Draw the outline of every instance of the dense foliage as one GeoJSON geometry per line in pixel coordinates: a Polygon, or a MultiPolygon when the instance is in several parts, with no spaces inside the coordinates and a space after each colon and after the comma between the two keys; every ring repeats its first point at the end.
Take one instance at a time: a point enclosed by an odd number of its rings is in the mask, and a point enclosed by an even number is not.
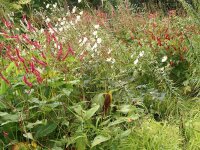
{"type": "Polygon", "coordinates": [[[0,149],[25,150],[29,149],[38,150],[42,149],[63,150],[75,149],[80,150],[92,149],[97,150],[104,149],[112,150],[165,149],[175,150],[179,149],[198,150],[200,146],[200,67],[200,20],[197,9],[199,5],[192,6],[187,1],[179,0],[186,13],[180,15],[179,10],[166,10],[165,14],[158,12],[152,12],[136,11],[131,3],[111,1],[118,4],[114,7],[100,1],[98,5],[103,5],[104,10],[91,8],[90,4],[83,0],[78,2],[77,6],[61,1],[49,3],[37,1],[21,1],[9,3],[3,0],[1,4],[6,8],[2,12],[0,35],[0,149]]]}

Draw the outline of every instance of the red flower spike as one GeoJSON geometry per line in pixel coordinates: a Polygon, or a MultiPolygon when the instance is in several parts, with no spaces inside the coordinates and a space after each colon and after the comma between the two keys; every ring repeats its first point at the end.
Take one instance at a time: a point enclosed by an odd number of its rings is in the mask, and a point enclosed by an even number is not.
{"type": "Polygon", "coordinates": [[[28,21],[27,24],[27,29],[31,32],[35,32],[36,31],[34,27],[32,25],[30,21],[28,21]]]}
{"type": "Polygon", "coordinates": [[[169,34],[165,34],[165,39],[170,40],[169,34]]]}
{"type": "Polygon", "coordinates": [[[53,33],[57,33],[52,26],[51,23],[47,23],[48,28],[49,28],[55,32],[53,33]]]}
{"type": "Polygon", "coordinates": [[[158,46],[162,46],[161,40],[160,37],[157,37],[157,44],[158,46]]]}
{"type": "Polygon", "coordinates": [[[27,22],[26,15],[24,13],[22,16],[22,20],[26,23],[27,22]]]}
{"type": "Polygon", "coordinates": [[[71,46],[69,44],[68,51],[71,55],[75,55],[75,53],[71,46]]]}
{"type": "MultiPolygon", "coordinates": [[[[55,34],[52,34],[51,36],[54,41],[54,42],[58,43],[58,41],[55,36],[55,34]]],[[[58,45],[58,44],[57,43],[57,45],[58,45]]]]}
{"type": "Polygon", "coordinates": [[[32,44],[35,48],[40,49],[41,48],[41,44],[40,46],[39,42],[35,41],[33,42],[32,43],[32,44]]]}
{"type": "Polygon", "coordinates": [[[20,39],[18,35],[17,35],[13,35],[15,36],[10,36],[7,38],[15,39],[17,43],[18,42],[20,41],[20,39]]]}
{"type": "Polygon", "coordinates": [[[7,84],[11,84],[10,83],[8,80],[8,79],[5,78],[1,72],[0,71],[0,76],[7,84]]]}
{"type": "Polygon", "coordinates": [[[42,83],[43,81],[43,80],[39,71],[35,69],[34,68],[33,74],[36,76],[38,83],[42,83]]]}
{"type": "Polygon", "coordinates": [[[34,61],[36,61],[36,62],[44,67],[48,66],[47,65],[47,63],[43,61],[38,59],[35,57],[33,57],[34,61]]]}
{"type": "Polygon", "coordinates": [[[63,58],[62,61],[64,61],[67,57],[69,54],[74,55],[75,55],[75,53],[73,49],[72,49],[70,45],[68,45],[68,50],[66,54],[63,58]]]}
{"type": "Polygon", "coordinates": [[[31,72],[34,72],[35,71],[35,67],[34,62],[30,62],[31,72]]]}
{"type": "Polygon", "coordinates": [[[45,31],[46,39],[47,44],[49,45],[52,39],[50,33],[47,31],[45,31]]]}
{"type": "Polygon", "coordinates": [[[20,62],[24,63],[25,62],[24,58],[21,57],[19,51],[20,50],[16,48],[17,57],[19,58],[20,62]]]}
{"type": "Polygon", "coordinates": [[[62,61],[64,61],[67,57],[69,55],[68,50],[66,54],[63,58],[62,61]]]}
{"type": "Polygon", "coordinates": [[[32,41],[30,40],[26,34],[23,34],[22,36],[23,38],[27,43],[32,45],[32,41]]]}
{"type": "Polygon", "coordinates": [[[13,26],[11,22],[6,20],[7,19],[2,19],[2,21],[7,28],[11,29],[13,26]]]}
{"type": "Polygon", "coordinates": [[[42,76],[36,76],[38,83],[40,83],[40,85],[43,81],[44,80],[40,77],[42,76]]]}
{"type": "Polygon", "coordinates": [[[41,54],[42,58],[44,58],[46,61],[46,57],[43,51],[41,54]]]}
{"type": "Polygon", "coordinates": [[[24,74],[23,79],[24,83],[30,87],[32,87],[33,86],[31,82],[28,81],[25,75],[24,74]]]}
{"type": "Polygon", "coordinates": [[[8,58],[12,61],[18,61],[13,57],[15,56],[10,55],[10,52],[7,51],[6,54],[8,58]]]}
{"type": "Polygon", "coordinates": [[[4,43],[0,43],[0,53],[1,55],[1,51],[2,51],[4,47],[4,43]]]}

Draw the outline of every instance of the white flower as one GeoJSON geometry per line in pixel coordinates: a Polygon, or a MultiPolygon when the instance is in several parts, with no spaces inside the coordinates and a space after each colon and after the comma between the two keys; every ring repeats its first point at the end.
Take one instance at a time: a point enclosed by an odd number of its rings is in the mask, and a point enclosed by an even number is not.
{"type": "Polygon", "coordinates": [[[61,28],[60,26],[59,31],[62,32],[63,30],[62,26],[61,28]]]}
{"type": "Polygon", "coordinates": [[[162,71],[164,71],[164,67],[163,67],[159,69],[161,70],[160,71],[164,72],[162,71]]]}
{"type": "Polygon", "coordinates": [[[42,29],[41,27],[40,32],[43,33],[44,31],[43,27],[42,29]]]}
{"type": "Polygon", "coordinates": [[[81,3],[82,0],[78,0],[78,3],[81,3]]]}
{"type": "Polygon", "coordinates": [[[56,8],[57,7],[57,3],[53,4],[53,7],[56,8]]]}
{"type": "Polygon", "coordinates": [[[113,50],[109,48],[108,50],[108,54],[110,54],[112,51],[113,50]]]}
{"type": "Polygon", "coordinates": [[[96,49],[97,47],[97,43],[95,43],[92,48],[92,50],[96,49]]]}
{"type": "Polygon", "coordinates": [[[83,11],[82,11],[78,14],[83,15],[83,11]]]}
{"type": "Polygon", "coordinates": [[[79,43],[83,42],[82,41],[82,39],[79,39],[79,43]]]}
{"type": "Polygon", "coordinates": [[[77,12],[76,11],[76,7],[77,6],[73,7],[72,12],[73,13],[77,12]]]}
{"type": "Polygon", "coordinates": [[[86,37],[84,37],[82,43],[85,44],[87,42],[88,38],[86,37]]]}
{"type": "Polygon", "coordinates": [[[65,21],[63,21],[59,24],[63,26],[65,23],[65,21]]]}
{"type": "Polygon", "coordinates": [[[106,59],[107,62],[111,62],[112,58],[111,57],[109,58],[106,59]]]}
{"type": "Polygon", "coordinates": [[[80,21],[81,20],[79,15],[77,16],[76,17],[76,22],[80,21]]]}
{"type": "Polygon", "coordinates": [[[161,61],[161,62],[165,62],[168,58],[167,56],[164,56],[161,61]]]}
{"type": "Polygon", "coordinates": [[[144,51],[141,51],[139,54],[140,58],[141,57],[144,55],[144,51]]]}
{"type": "Polygon", "coordinates": [[[61,20],[61,18],[58,18],[59,23],[61,20]]]}
{"type": "Polygon", "coordinates": [[[107,62],[111,62],[113,65],[115,63],[115,59],[110,57],[111,58],[107,58],[106,60],[107,62]]]}
{"type": "Polygon", "coordinates": [[[98,23],[97,25],[94,25],[95,30],[96,29],[100,28],[99,27],[98,23]]]}
{"type": "Polygon", "coordinates": [[[93,34],[95,37],[97,35],[97,31],[94,31],[93,34]]]}
{"type": "Polygon", "coordinates": [[[99,45],[102,41],[102,39],[101,38],[97,38],[97,42],[99,45]]]}
{"type": "Polygon", "coordinates": [[[69,22],[71,26],[74,26],[74,23],[71,21],[69,22]]]}
{"type": "Polygon", "coordinates": [[[49,31],[52,35],[54,32],[52,28],[49,28],[49,31]]]}
{"type": "Polygon", "coordinates": [[[48,9],[50,5],[51,4],[47,4],[46,7],[48,9]]]}
{"type": "Polygon", "coordinates": [[[135,66],[138,62],[138,57],[134,62],[135,66]]]}
{"type": "Polygon", "coordinates": [[[45,22],[46,21],[48,23],[52,20],[48,19],[50,18],[46,18],[45,22]]]}

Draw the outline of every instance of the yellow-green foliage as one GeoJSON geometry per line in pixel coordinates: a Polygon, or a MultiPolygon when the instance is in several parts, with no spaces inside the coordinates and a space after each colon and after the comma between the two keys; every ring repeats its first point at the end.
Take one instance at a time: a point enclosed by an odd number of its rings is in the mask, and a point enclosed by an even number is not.
{"type": "Polygon", "coordinates": [[[177,150],[181,149],[182,138],[179,132],[179,130],[178,126],[174,125],[169,125],[169,122],[167,125],[167,122],[157,122],[153,120],[145,120],[141,125],[141,127],[136,128],[132,134],[132,136],[130,136],[127,138],[122,140],[120,144],[119,149],[123,150],[121,149],[128,150],[126,149],[135,150],[145,150],[143,149],[150,150],[177,150]]]}

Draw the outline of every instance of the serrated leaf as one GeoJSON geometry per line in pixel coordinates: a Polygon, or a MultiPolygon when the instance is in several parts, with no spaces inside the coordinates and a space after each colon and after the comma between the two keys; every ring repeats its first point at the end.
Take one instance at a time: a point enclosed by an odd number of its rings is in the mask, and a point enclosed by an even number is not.
{"type": "Polygon", "coordinates": [[[51,133],[57,128],[57,124],[50,122],[52,123],[47,123],[47,125],[43,125],[38,128],[36,132],[35,137],[36,139],[42,137],[46,136],[51,133]]]}
{"type": "Polygon", "coordinates": [[[99,135],[95,137],[91,145],[92,148],[97,145],[98,145],[103,142],[107,141],[112,137],[110,135],[104,136],[106,135],[99,135]]]}

